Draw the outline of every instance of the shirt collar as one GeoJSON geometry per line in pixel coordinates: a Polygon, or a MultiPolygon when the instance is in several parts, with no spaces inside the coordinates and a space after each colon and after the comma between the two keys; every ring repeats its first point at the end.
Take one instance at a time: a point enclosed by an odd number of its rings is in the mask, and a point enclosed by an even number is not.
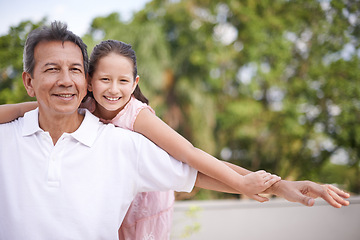
{"type": "Polygon", "coordinates": [[[39,132],[44,131],[39,127],[38,114],[38,108],[35,108],[37,109],[25,113],[24,116],[24,126],[22,130],[22,134],[23,136],[27,136],[37,133],[35,132],[39,132]]]}
{"type": "Polygon", "coordinates": [[[85,114],[83,121],[78,129],[74,132],[70,134],[70,135],[78,141],[89,147],[91,147],[95,141],[97,137],[98,131],[100,125],[98,124],[102,124],[96,116],[95,116],[86,109],[79,109],[79,113],[81,114],[85,114]]]}
{"type": "MultiPolygon", "coordinates": [[[[68,134],[78,141],[90,148],[96,139],[100,122],[98,118],[92,114],[86,109],[79,109],[79,114],[86,114],[79,128],[75,132],[68,134]]],[[[24,118],[24,126],[22,132],[22,136],[28,136],[34,134],[38,132],[44,132],[39,126],[38,113],[39,115],[38,108],[36,109],[25,113],[24,118]]]]}

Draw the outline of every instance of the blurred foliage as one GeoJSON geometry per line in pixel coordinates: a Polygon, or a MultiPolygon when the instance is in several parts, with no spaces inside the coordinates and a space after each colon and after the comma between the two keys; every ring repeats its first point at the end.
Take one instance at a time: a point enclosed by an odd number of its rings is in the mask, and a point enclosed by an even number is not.
{"type": "MultiPolygon", "coordinates": [[[[190,0],[152,0],[129,21],[123,21],[117,12],[94,19],[87,34],[83,38],[90,50],[103,39],[116,39],[132,44],[137,54],[140,86],[159,116],[196,146],[220,158],[252,170],[263,169],[291,179],[305,179],[338,184],[352,192],[360,193],[359,161],[360,157],[360,50],[359,46],[360,28],[360,0],[306,0],[302,1],[288,0],[259,1],[247,0],[190,0]]],[[[0,103],[9,103],[23,101],[28,99],[21,85],[21,71],[22,49],[25,36],[30,30],[46,21],[38,23],[24,22],[10,29],[9,34],[0,37],[0,103]]],[[[210,196],[221,197],[210,192],[210,196]]],[[[197,194],[203,198],[205,194],[197,194]]]]}
{"type": "Polygon", "coordinates": [[[46,21],[46,19],[44,19],[38,23],[34,23],[27,21],[21,22],[17,27],[11,27],[8,34],[0,37],[0,104],[9,103],[14,103],[26,101],[30,101],[30,97],[27,94],[25,88],[23,87],[22,76],[23,67],[22,62],[22,57],[25,40],[28,33],[32,30],[38,27],[46,21]]]}

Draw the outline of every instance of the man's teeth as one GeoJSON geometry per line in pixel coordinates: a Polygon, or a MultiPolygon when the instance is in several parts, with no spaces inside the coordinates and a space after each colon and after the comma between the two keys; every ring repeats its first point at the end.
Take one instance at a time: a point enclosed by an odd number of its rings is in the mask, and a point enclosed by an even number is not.
{"type": "Polygon", "coordinates": [[[58,96],[66,98],[68,98],[72,96],[72,94],[59,94],[58,96]]]}
{"type": "Polygon", "coordinates": [[[119,99],[119,97],[106,97],[105,95],[105,98],[111,101],[115,101],[119,99]]]}

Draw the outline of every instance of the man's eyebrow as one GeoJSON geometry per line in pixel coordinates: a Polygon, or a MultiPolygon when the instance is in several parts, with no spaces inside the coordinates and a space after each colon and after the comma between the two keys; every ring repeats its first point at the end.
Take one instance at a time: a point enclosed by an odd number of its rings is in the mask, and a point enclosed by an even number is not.
{"type": "MultiPolygon", "coordinates": [[[[51,62],[47,63],[43,66],[48,66],[59,65],[59,64],[51,62]]],[[[74,66],[78,66],[83,67],[83,64],[79,63],[74,63],[70,65],[74,66]]]]}
{"type": "Polygon", "coordinates": [[[50,63],[46,63],[44,66],[55,65],[59,65],[56,63],[48,62],[50,63]]]}
{"type": "Polygon", "coordinates": [[[74,67],[75,66],[83,68],[83,64],[79,63],[74,63],[70,65],[74,67]]]}

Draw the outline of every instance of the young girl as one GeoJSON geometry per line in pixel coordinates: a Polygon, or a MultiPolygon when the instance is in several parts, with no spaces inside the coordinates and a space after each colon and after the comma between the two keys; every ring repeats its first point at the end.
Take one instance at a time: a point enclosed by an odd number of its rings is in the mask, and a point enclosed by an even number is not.
{"type": "MultiPolygon", "coordinates": [[[[233,165],[228,166],[223,162],[196,148],[189,142],[157,117],[152,108],[148,105],[148,101],[142,94],[138,85],[139,79],[135,53],[131,46],[122,42],[113,40],[108,40],[100,43],[94,48],[90,58],[88,82],[88,89],[90,93],[83,105],[104,122],[110,122],[117,126],[138,132],[151,140],[178,160],[186,163],[203,173],[228,185],[237,191],[261,202],[269,200],[257,194],[262,192],[278,181],[279,177],[263,171],[247,174],[233,165]]],[[[151,236],[155,239],[169,239],[172,219],[172,208],[174,201],[174,192],[150,192],[148,193],[139,193],[134,200],[119,231],[119,239],[147,239],[151,236]]],[[[27,111],[36,108],[35,102],[0,106],[0,122],[10,121],[22,115],[27,111]]]]}

